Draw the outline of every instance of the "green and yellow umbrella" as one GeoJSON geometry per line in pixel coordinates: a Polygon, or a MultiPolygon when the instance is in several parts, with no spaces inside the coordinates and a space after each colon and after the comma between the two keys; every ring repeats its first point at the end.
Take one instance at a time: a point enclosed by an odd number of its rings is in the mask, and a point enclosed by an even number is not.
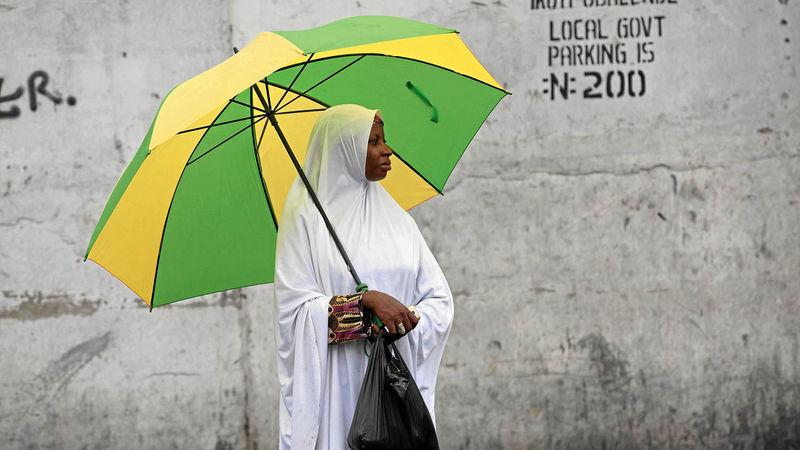
{"type": "Polygon", "coordinates": [[[85,257],[98,263],[153,307],[219,291],[273,281],[275,242],[285,198],[303,160],[310,131],[321,111],[332,105],[351,103],[381,110],[396,158],[392,172],[381,182],[399,204],[407,210],[441,192],[451,172],[482,123],[507,91],[485,70],[453,30],[405,19],[379,16],[364,16],[340,20],[314,29],[260,33],[249,45],[222,63],[177,86],[164,99],[146,137],[111,194],[91,238],[85,257]]]}

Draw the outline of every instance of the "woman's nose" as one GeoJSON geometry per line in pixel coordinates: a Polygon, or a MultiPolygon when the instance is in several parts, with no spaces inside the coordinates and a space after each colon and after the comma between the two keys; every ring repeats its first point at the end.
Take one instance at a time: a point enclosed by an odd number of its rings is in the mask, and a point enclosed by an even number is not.
{"type": "Polygon", "coordinates": [[[391,156],[393,153],[393,151],[388,145],[384,144],[384,149],[383,154],[386,156],[391,156]]]}

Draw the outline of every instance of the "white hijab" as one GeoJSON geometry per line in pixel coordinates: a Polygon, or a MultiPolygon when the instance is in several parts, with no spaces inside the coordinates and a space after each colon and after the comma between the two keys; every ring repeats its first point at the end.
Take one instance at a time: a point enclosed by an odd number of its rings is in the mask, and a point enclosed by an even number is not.
{"type": "MultiPolygon", "coordinates": [[[[367,146],[374,117],[381,112],[354,105],[338,105],[330,108],[321,114],[312,131],[304,164],[306,174],[361,279],[372,289],[387,293],[407,305],[416,305],[422,317],[417,327],[396,343],[415,379],[430,411],[434,416],[434,388],[444,346],[451,327],[453,312],[452,296],[444,276],[411,217],[394,200],[379,183],[368,181],[365,176],[367,146]]],[[[355,293],[356,285],[299,177],[289,191],[278,233],[275,276],[275,308],[278,375],[281,388],[281,448],[347,448],[346,439],[368,358],[363,353],[363,340],[329,346],[327,342],[327,306],[331,295],[355,293]]]]}

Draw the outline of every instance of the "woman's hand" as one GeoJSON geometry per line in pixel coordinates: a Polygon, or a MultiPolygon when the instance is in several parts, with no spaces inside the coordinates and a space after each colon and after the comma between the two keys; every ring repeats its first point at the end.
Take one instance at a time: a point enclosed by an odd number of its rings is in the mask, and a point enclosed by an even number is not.
{"type": "MultiPolygon", "coordinates": [[[[371,310],[384,324],[390,335],[397,335],[398,338],[412,330],[418,322],[416,316],[403,304],[392,296],[379,291],[369,290],[362,295],[362,306],[371,310]],[[405,329],[405,333],[400,333],[399,324],[402,324],[405,329]]],[[[373,322],[372,327],[373,335],[377,335],[378,331],[376,326],[373,322]]]]}

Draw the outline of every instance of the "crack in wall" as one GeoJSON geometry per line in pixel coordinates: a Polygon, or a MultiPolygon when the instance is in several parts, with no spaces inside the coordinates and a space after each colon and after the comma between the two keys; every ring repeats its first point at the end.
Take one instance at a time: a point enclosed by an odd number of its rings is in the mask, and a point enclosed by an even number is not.
{"type": "Polygon", "coordinates": [[[29,217],[21,216],[10,222],[0,222],[0,226],[7,227],[12,227],[16,226],[22,222],[28,222],[36,224],[41,224],[45,223],[45,220],[36,219],[29,217]]]}
{"type": "Polygon", "coordinates": [[[165,372],[160,372],[149,374],[144,378],[159,377],[165,376],[184,377],[192,377],[199,376],[199,373],[189,372],[176,372],[169,371],[165,372]]]}
{"type": "Polygon", "coordinates": [[[249,418],[255,417],[251,409],[250,395],[253,390],[253,371],[251,359],[250,350],[252,339],[252,322],[250,317],[249,304],[246,300],[246,296],[241,288],[231,291],[229,295],[237,297],[239,307],[239,314],[238,323],[240,331],[240,336],[241,346],[239,362],[241,366],[243,377],[244,405],[242,429],[244,434],[245,448],[249,450],[254,450],[258,447],[255,442],[256,428],[249,418]]]}
{"type": "Polygon", "coordinates": [[[777,155],[766,155],[735,161],[730,163],[713,165],[673,165],[662,163],[620,171],[598,169],[586,171],[570,170],[532,170],[519,175],[510,175],[504,172],[497,172],[491,175],[471,174],[467,173],[460,175],[458,179],[445,187],[445,194],[454,190],[466,179],[491,180],[506,182],[528,182],[533,175],[546,175],[568,177],[577,177],[599,175],[622,176],[629,176],[656,171],[661,169],[677,173],[705,170],[711,171],[719,169],[730,169],[735,166],[776,159],[793,159],[800,158],[800,153],[790,153],[777,155]]]}

